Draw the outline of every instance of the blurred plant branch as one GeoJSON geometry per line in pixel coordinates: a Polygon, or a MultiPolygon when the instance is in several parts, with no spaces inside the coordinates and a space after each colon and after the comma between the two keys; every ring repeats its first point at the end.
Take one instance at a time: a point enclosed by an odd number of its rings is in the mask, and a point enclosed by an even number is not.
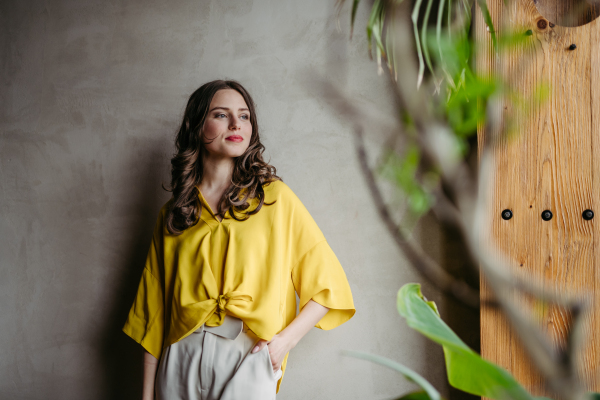
{"type": "MultiPolygon", "coordinates": [[[[577,376],[575,359],[583,341],[581,317],[589,305],[579,297],[555,292],[511,272],[510,263],[502,253],[490,244],[489,193],[495,185],[495,150],[511,138],[513,122],[499,111],[507,101],[519,108],[524,102],[523,96],[498,76],[481,76],[473,72],[471,66],[474,53],[471,37],[471,10],[478,6],[491,35],[492,49],[497,63],[503,51],[508,51],[516,45],[529,46],[528,33],[513,32],[505,28],[502,35],[497,35],[485,0],[447,0],[447,26],[443,26],[446,0],[439,0],[434,39],[428,34],[430,13],[434,0],[414,0],[414,7],[410,11],[410,3],[399,0],[374,0],[367,26],[367,37],[371,54],[371,43],[375,42],[378,73],[383,74],[382,61],[388,65],[390,83],[399,117],[398,128],[392,135],[400,136],[407,142],[403,155],[394,149],[386,149],[385,166],[393,172],[388,175],[405,194],[411,211],[418,217],[431,209],[438,219],[457,228],[461,233],[469,252],[472,267],[481,269],[494,295],[494,300],[486,299],[482,306],[498,306],[507,317],[552,391],[563,399],[581,399],[586,393],[577,376]],[[565,348],[556,348],[542,328],[513,300],[517,293],[525,294],[540,302],[562,306],[572,315],[572,325],[565,348]],[[485,125],[485,142],[479,155],[479,172],[472,172],[468,164],[469,141],[476,133],[477,125],[485,125]],[[419,15],[424,6],[425,10],[419,35],[419,15]],[[425,74],[425,64],[430,75],[428,80],[425,74]],[[429,51],[434,46],[438,47],[436,52],[429,51]],[[447,92],[443,99],[441,89],[447,92]],[[414,34],[414,47],[410,38],[414,34]]],[[[444,293],[471,307],[479,307],[479,292],[447,272],[402,232],[402,224],[395,221],[377,182],[373,168],[369,164],[364,139],[368,117],[333,85],[322,82],[327,91],[344,100],[340,110],[353,121],[356,150],[361,168],[379,215],[398,246],[416,270],[444,293]]],[[[547,92],[545,86],[537,88],[535,101],[542,102],[547,92]]],[[[352,0],[351,24],[353,30],[359,1],[352,0]]],[[[338,0],[340,10],[344,1],[338,0]]]]}

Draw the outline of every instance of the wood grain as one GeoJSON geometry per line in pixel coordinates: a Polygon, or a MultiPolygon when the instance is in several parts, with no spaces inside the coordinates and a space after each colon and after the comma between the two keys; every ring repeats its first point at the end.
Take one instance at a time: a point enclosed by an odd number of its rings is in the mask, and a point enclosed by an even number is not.
{"type": "MultiPolygon", "coordinates": [[[[476,10],[475,33],[479,49],[476,60],[477,71],[499,73],[523,99],[523,103],[507,100],[500,111],[513,123],[502,132],[504,139],[496,149],[497,162],[495,186],[491,205],[492,230],[489,239],[510,258],[514,272],[563,293],[578,293],[586,296],[597,305],[599,296],[595,261],[599,255],[597,223],[582,219],[584,209],[594,209],[600,194],[600,177],[598,160],[593,156],[600,153],[598,113],[600,109],[600,27],[597,19],[577,27],[565,27],[553,24],[543,17],[532,0],[513,0],[505,7],[502,0],[488,0],[488,6],[498,33],[533,31],[524,44],[495,56],[492,51],[490,34],[487,30],[480,9],[476,10]],[[535,97],[541,83],[549,84],[549,96],[544,102],[535,97]],[[500,218],[503,209],[511,209],[514,217],[507,221],[500,218]],[[551,221],[544,221],[540,216],[545,209],[554,213],[551,221]]],[[[482,355],[505,368],[536,395],[548,395],[541,378],[529,361],[518,339],[498,311],[481,309],[481,341],[482,355]]],[[[557,347],[564,347],[566,337],[571,327],[571,316],[560,308],[537,303],[523,296],[514,297],[548,333],[557,347]]],[[[580,374],[590,389],[599,390],[598,377],[600,314],[586,315],[585,332],[588,344],[581,355],[580,374]]],[[[555,16],[573,6],[560,8],[547,1],[545,10],[555,10],[555,16]]],[[[487,135],[483,126],[478,128],[480,151],[487,135]]],[[[492,295],[483,278],[481,287],[482,299],[492,295]]]]}
{"type": "Polygon", "coordinates": [[[541,15],[554,24],[566,27],[574,27],[586,24],[597,18],[600,12],[600,1],[596,0],[538,0],[536,5],[538,10],[541,15]]]}

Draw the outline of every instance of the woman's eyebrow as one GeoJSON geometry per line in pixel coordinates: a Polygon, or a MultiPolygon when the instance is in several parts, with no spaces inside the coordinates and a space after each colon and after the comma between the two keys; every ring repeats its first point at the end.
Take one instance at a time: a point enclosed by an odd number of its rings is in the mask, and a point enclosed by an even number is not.
{"type": "MultiPolygon", "coordinates": [[[[209,112],[211,112],[217,109],[221,109],[229,111],[229,108],[225,107],[217,106],[210,110],[209,112]]],[[[248,108],[239,108],[238,111],[249,111],[248,108]]]]}

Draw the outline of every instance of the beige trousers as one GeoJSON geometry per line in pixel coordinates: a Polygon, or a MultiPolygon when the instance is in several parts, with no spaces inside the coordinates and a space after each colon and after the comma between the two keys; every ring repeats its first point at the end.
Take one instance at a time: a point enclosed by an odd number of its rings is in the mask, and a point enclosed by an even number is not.
{"type": "Polygon", "coordinates": [[[267,345],[262,350],[254,354],[250,352],[260,339],[251,331],[243,321],[227,314],[224,323],[217,327],[202,326],[195,332],[163,350],[157,373],[155,384],[156,400],[270,400],[276,398],[276,385],[282,373],[281,368],[274,374],[267,345]]]}

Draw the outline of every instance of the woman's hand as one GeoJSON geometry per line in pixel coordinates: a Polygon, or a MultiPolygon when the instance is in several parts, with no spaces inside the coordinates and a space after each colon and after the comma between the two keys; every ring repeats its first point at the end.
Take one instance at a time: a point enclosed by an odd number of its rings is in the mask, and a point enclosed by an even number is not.
{"type": "Polygon", "coordinates": [[[325,307],[311,299],[306,304],[292,322],[283,330],[277,334],[269,341],[261,339],[252,351],[253,354],[261,350],[264,346],[268,344],[268,350],[270,354],[274,372],[280,368],[285,356],[300,340],[304,335],[324,317],[330,308],[325,307]]]}
{"type": "Polygon", "coordinates": [[[281,331],[280,334],[274,335],[270,342],[263,339],[260,339],[257,343],[252,352],[255,353],[263,349],[265,345],[267,345],[271,360],[274,373],[281,368],[282,363],[285,356],[295,345],[292,341],[287,339],[285,335],[281,335],[281,331]]]}

